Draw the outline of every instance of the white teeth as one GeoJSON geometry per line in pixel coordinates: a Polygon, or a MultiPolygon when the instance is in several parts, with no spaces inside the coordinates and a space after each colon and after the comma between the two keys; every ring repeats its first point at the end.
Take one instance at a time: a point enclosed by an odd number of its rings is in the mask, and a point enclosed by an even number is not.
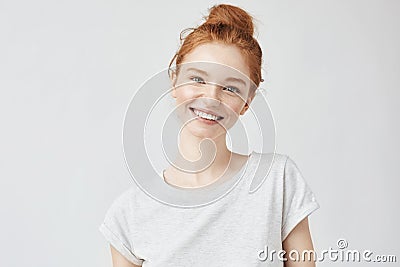
{"type": "Polygon", "coordinates": [[[193,109],[194,113],[198,116],[209,120],[214,120],[214,121],[218,119],[218,117],[214,115],[202,112],[195,109],[193,109]]]}

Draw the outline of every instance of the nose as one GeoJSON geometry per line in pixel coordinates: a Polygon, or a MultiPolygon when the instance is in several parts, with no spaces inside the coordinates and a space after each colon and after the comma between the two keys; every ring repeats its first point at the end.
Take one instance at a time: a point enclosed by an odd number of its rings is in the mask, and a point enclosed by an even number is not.
{"type": "Polygon", "coordinates": [[[206,99],[208,105],[209,104],[211,106],[217,106],[219,105],[221,101],[220,96],[220,86],[216,84],[207,84],[204,89],[203,92],[202,96],[206,99]]]}

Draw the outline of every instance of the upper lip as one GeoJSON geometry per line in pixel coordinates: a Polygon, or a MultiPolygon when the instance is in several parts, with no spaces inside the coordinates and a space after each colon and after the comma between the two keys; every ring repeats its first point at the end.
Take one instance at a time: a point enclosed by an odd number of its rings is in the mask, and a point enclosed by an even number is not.
{"type": "Polygon", "coordinates": [[[205,109],[202,108],[190,107],[190,109],[195,109],[202,112],[213,115],[218,117],[222,117],[222,118],[224,117],[220,115],[215,113],[215,112],[205,109]]]}

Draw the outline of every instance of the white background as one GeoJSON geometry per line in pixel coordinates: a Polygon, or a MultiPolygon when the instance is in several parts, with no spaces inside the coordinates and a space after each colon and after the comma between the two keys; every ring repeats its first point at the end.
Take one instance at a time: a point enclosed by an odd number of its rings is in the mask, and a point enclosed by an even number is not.
{"type": "MultiPolygon", "coordinates": [[[[148,78],[166,67],[178,47],[180,30],[198,25],[214,1],[139,1],[43,1],[0,1],[0,108],[1,128],[0,151],[0,252],[1,266],[69,267],[74,266],[111,266],[109,247],[98,228],[113,200],[133,183],[124,164],[122,150],[122,125],[125,110],[135,90],[148,78]]],[[[378,254],[393,254],[400,258],[399,235],[399,176],[398,169],[400,76],[400,1],[379,0],[373,1],[235,1],[231,3],[243,7],[257,18],[258,39],[265,54],[263,68],[268,73],[263,84],[276,122],[277,136],[277,152],[288,155],[295,161],[314,192],[322,207],[309,217],[316,250],[335,248],[338,238],[346,238],[350,249],[369,249],[378,254]]],[[[334,263],[327,261],[318,266],[353,266],[354,263],[334,263]]],[[[395,264],[370,264],[367,266],[395,266],[395,264]]]]}

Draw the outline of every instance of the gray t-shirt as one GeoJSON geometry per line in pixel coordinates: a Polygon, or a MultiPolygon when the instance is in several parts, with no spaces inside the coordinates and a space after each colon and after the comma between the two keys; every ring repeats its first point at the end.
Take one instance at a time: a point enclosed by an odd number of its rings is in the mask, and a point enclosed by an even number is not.
{"type": "Polygon", "coordinates": [[[135,264],[145,266],[219,266],[283,266],[283,262],[276,257],[271,259],[271,251],[278,251],[282,249],[282,242],[296,225],[303,219],[320,207],[298,168],[292,159],[285,155],[253,152],[247,162],[248,166],[244,171],[244,175],[231,191],[222,198],[215,202],[205,206],[190,208],[180,208],[164,204],[150,197],[135,184],[114,200],[99,228],[101,232],[109,243],[130,261],[135,264]],[[268,175],[256,190],[249,190],[253,180],[259,176],[257,169],[269,169],[268,175]],[[274,161],[270,167],[271,157],[274,161]]]}

